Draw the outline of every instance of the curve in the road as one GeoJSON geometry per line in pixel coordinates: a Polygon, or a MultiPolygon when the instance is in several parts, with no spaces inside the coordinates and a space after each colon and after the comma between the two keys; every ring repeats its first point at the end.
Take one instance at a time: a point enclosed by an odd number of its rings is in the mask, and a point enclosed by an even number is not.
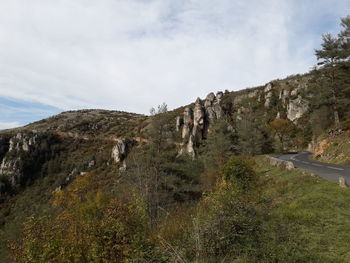
{"type": "Polygon", "coordinates": [[[298,168],[312,172],[329,181],[335,182],[339,182],[339,177],[344,177],[348,186],[350,183],[350,167],[348,166],[324,163],[312,160],[309,158],[312,153],[308,152],[300,152],[294,153],[284,154],[278,157],[280,159],[293,162],[294,166],[298,168]]]}

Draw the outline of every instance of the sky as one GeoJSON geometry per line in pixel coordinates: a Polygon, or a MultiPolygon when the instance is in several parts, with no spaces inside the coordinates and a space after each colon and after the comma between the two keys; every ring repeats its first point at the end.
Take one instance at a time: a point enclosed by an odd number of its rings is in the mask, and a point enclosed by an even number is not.
{"type": "Polygon", "coordinates": [[[198,97],[204,98],[208,93],[227,90],[238,90],[265,84],[272,80],[294,74],[307,72],[316,62],[313,50],[320,46],[322,33],[338,33],[340,18],[350,14],[350,0],[148,0],[0,0],[0,129],[20,126],[67,110],[100,108],[148,114],[150,108],[164,102],[172,109],[192,102],[198,97]]]}

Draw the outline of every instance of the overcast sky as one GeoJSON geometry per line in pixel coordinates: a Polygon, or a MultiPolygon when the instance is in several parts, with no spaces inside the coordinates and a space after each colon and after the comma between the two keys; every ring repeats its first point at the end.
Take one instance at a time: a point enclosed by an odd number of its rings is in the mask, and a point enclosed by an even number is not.
{"type": "Polygon", "coordinates": [[[293,74],[306,72],[315,64],[314,49],[319,47],[322,34],[328,32],[335,33],[339,31],[339,18],[350,14],[350,0],[169,0],[0,0],[0,129],[21,125],[67,110],[89,108],[114,109],[147,114],[151,107],[166,102],[171,109],[194,101],[198,96],[205,97],[210,91],[237,90],[258,85],[293,74]]]}

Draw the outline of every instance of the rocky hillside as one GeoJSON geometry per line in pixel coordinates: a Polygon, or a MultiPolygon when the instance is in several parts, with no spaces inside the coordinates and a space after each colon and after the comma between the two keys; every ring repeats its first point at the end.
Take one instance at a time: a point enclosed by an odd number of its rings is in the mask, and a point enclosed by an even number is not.
{"type": "Polygon", "coordinates": [[[313,175],[299,171],[285,171],[267,166],[264,154],[276,154],[291,150],[310,149],[323,160],[348,164],[350,119],[350,49],[349,41],[350,16],[341,20],[342,31],[335,37],[324,35],[321,50],[315,50],[319,64],[309,73],[271,81],[260,86],[239,91],[220,91],[197,99],[192,103],[169,112],[165,103],[152,111],[151,116],[116,111],[98,110],[69,111],[19,128],[0,131],[0,241],[0,262],[242,262],[349,262],[347,229],[339,229],[338,225],[349,225],[346,207],[349,199],[348,191],[321,180],[313,175]],[[336,211],[333,207],[340,207],[343,211],[336,211]]]}
{"type": "MultiPolygon", "coordinates": [[[[92,148],[97,149],[104,145],[108,144],[104,151],[107,156],[111,156],[115,162],[122,162],[131,146],[147,141],[147,128],[152,121],[152,117],[123,112],[100,110],[82,110],[66,112],[16,129],[1,131],[0,136],[0,173],[1,179],[0,192],[4,193],[7,189],[16,189],[18,185],[26,185],[28,178],[36,178],[35,172],[45,175],[46,171],[40,170],[57,157],[57,153],[62,145],[79,142],[83,145],[93,144],[92,148]],[[100,146],[94,144],[97,140],[103,142],[100,146]]],[[[194,158],[198,147],[210,135],[210,127],[216,120],[223,119],[227,122],[227,130],[239,137],[239,130],[248,125],[247,129],[252,130],[255,126],[263,136],[269,136],[268,124],[274,119],[279,118],[286,119],[293,123],[303,134],[303,141],[297,146],[305,147],[312,137],[312,132],[306,129],[312,129],[312,115],[309,90],[310,75],[299,75],[280,80],[276,80],[259,87],[233,92],[228,91],[208,94],[203,100],[199,98],[191,105],[166,113],[172,132],[178,134],[174,142],[177,146],[179,155],[186,154],[194,158]]],[[[87,159],[84,164],[80,160],[76,166],[90,167],[95,156],[92,152],[88,159],[86,153],[82,159],[87,159]]],[[[68,151],[63,150],[69,159],[70,146],[68,151]]],[[[296,146],[294,141],[290,141],[290,146],[296,146]]],[[[110,163],[113,160],[105,160],[110,163]]]]}
{"type": "Polygon", "coordinates": [[[262,129],[266,128],[269,122],[277,118],[281,118],[286,119],[292,122],[297,126],[305,125],[305,119],[311,127],[310,112],[310,96],[308,92],[309,82],[311,77],[308,75],[290,77],[286,79],[273,81],[263,86],[236,92],[218,92],[217,94],[211,93],[202,101],[199,97],[191,107],[186,107],[181,115],[176,118],[176,131],[181,132],[182,141],[181,145],[180,154],[186,153],[194,157],[195,153],[195,146],[198,146],[203,139],[206,139],[210,130],[210,124],[221,118],[225,118],[229,124],[229,128],[233,133],[237,132],[237,127],[246,120],[259,123],[262,129]]]}
{"type": "MultiPolygon", "coordinates": [[[[227,91],[208,94],[204,99],[199,98],[192,104],[167,112],[159,112],[153,116],[147,116],[117,111],[91,110],[69,111],[19,128],[0,131],[0,238],[10,240],[18,237],[20,226],[27,216],[44,213],[52,197],[52,193],[65,189],[80,176],[93,172],[99,176],[95,178],[114,194],[121,193],[131,185],[135,185],[140,172],[149,170],[149,174],[138,182],[144,181],[147,190],[152,181],[166,180],[158,186],[153,185],[161,199],[150,197],[150,216],[156,218],[162,217],[157,208],[169,209],[179,202],[192,202],[198,200],[206,188],[211,189],[216,179],[197,179],[203,168],[196,160],[207,154],[221,155],[228,151],[234,154],[245,154],[252,155],[277,151],[279,143],[284,143],[284,147],[304,149],[332,125],[330,118],[332,112],[329,106],[315,107],[312,90],[313,85],[313,75],[306,74],[273,81],[262,86],[234,92],[227,91]],[[283,141],[276,140],[278,133],[270,128],[272,121],[278,119],[290,128],[284,130],[283,141]],[[155,154],[166,155],[167,161],[155,159],[146,159],[155,154]],[[160,170],[162,175],[153,179],[154,173],[153,169],[160,170]],[[229,138],[226,142],[217,138],[219,133],[229,138]],[[217,152],[210,150],[208,145],[212,145],[217,152]],[[205,187],[199,180],[208,181],[205,187]],[[170,172],[171,180],[164,175],[170,172]]],[[[7,255],[5,243],[0,249],[0,255],[7,255]]],[[[210,177],[210,173],[203,174],[210,177]]]]}

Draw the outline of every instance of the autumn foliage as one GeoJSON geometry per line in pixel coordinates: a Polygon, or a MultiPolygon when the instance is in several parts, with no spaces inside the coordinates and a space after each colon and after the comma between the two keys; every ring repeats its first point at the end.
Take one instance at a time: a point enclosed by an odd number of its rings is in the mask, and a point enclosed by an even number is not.
{"type": "Polygon", "coordinates": [[[132,260],[152,258],[153,254],[152,246],[147,239],[147,218],[141,202],[136,200],[132,203],[124,203],[114,198],[108,198],[101,189],[96,189],[92,173],[79,177],[67,190],[55,192],[53,201],[56,211],[52,217],[31,217],[24,223],[22,238],[17,242],[9,245],[16,262],[94,262],[135,262],[132,260]]]}

